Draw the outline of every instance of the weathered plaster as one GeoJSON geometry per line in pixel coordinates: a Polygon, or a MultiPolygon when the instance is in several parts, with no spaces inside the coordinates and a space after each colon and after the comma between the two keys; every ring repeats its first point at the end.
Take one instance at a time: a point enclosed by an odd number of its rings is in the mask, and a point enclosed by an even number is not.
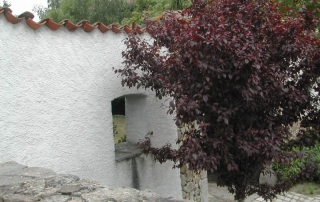
{"type": "MultiPolygon", "coordinates": [[[[74,174],[84,178],[93,178],[108,186],[131,186],[131,161],[116,163],[114,150],[111,105],[112,100],[123,95],[129,95],[127,101],[129,108],[127,116],[131,114],[135,117],[128,119],[128,141],[137,141],[143,138],[148,131],[153,130],[156,135],[153,139],[155,147],[167,143],[173,143],[177,136],[177,131],[171,117],[166,114],[166,110],[162,106],[167,104],[167,101],[160,101],[155,98],[152,92],[125,88],[121,86],[119,77],[113,73],[112,67],[118,68],[122,66],[121,52],[125,49],[123,41],[127,35],[123,33],[117,34],[111,31],[104,34],[97,30],[87,33],[80,29],[70,33],[65,27],[53,32],[44,26],[34,31],[23,22],[14,25],[7,22],[3,15],[0,15],[0,109],[0,162],[13,161],[30,166],[40,166],[52,169],[57,172],[74,174]],[[140,97],[136,101],[133,97],[140,97]]],[[[181,198],[181,192],[179,170],[172,169],[172,163],[158,164],[154,163],[151,157],[140,156],[136,158],[140,179],[140,187],[151,189],[166,197],[171,196],[181,198]]]]}

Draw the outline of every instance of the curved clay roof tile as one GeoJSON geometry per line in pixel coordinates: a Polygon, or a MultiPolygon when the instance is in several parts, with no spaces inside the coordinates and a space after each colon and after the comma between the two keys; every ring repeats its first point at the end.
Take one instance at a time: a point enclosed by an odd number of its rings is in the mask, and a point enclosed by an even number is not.
{"type": "Polygon", "coordinates": [[[112,25],[112,31],[116,33],[120,33],[121,32],[121,28],[120,30],[116,25],[112,24],[111,27],[112,25]]]}
{"type": "Polygon", "coordinates": [[[73,21],[67,20],[63,20],[63,23],[66,28],[70,31],[76,31],[74,30],[78,29],[79,26],[76,25],[71,22],[73,21]]]}
{"type": "Polygon", "coordinates": [[[35,30],[42,26],[44,23],[45,25],[45,22],[39,23],[38,23],[34,21],[30,18],[29,18],[25,20],[27,21],[26,22],[29,27],[35,30]]]}
{"type": "Polygon", "coordinates": [[[132,29],[127,25],[122,26],[124,27],[120,27],[128,34],[130,34],[132,31],[132,29]]]}
{"type": "Polygon", "coordinates": [[[84,31],[86,32],[90,32],[95,29],[95,26],[92,26],[87,20],[84,20],[80,21],[78,24],[77,22],[77,26],[81,26],[84,31]]]}
{"type": "Polygon", "coordinates": [[[49,18],[44,19],[39,22],[36,22],[32,19],[34,18],[34,14],[30,12],[27,11],[23,13],[17,17],[13,15],[12,14],[12,10],[8,7],[3,7],[1,8],[0,9],[0,14],[2,14],[3,13],[7,20],[8,21],[13,24],[16,24],[20,22],[24,19],[26,20],[26,24],[31,28],[35,30],[44,25],[46,25],[49,29],[54,30],[56,30],[63,26],[67,28],[70,31],[74,31],[79,28],[81,28],[86,32],[90,32],[97,28],[103,33],[107,32],[107,31],[111,30],[116,33],[120,33],[120,32],[124,31],[128,34],[132,32],[135,28],[138,34],[143,34],[146,30],[145,28],[141,29],[140,27],[135,26],[134,22],[132,28],[131,27],[127,25],[120,27],[117,26],[113,24],[108,25],[108,26],[100,22],[96,22],[92,24],[90,24],[87,20],[83,20],[75,24],[70,20],[68,19],[62,20],[62,21],[58,23],[49,18]]]}
{"type": "Polygon", "coordinates": [[[18,18],[20,18],[24,17],[25,19],[29,19],[29,18],[33,19],[34,18],[34,14],[30,13],[32,12],[27,11],[23,13],[18,16],[18,18]]]}
{"type": "Polygon", "coordinates": [[[16,24],[20,22],[24,19],[24,17],[20,18],[15,17],[12,13],[12,10],[10,8],[6,7],[2,9],[4,9],[4,14],[7,20],[8,21],[12,23],[12,24],[16,24]]]}
{"type": "Polygon", "coordinates": [[[98,22],[97,25],[99,30],[103,33],[104,33],[112,29],[112,26],[108,25],[110,26],[106,26],[105,24],[98,22]]]}
{"type": "Polygon", "coordinates": [[[39,22],[40,23],[45,22],[46,26],[52,30],[56,30],[59,29],[62,25],[62,24],[54,22],[52,19],[48,18],[45,19],[39,22]]]}

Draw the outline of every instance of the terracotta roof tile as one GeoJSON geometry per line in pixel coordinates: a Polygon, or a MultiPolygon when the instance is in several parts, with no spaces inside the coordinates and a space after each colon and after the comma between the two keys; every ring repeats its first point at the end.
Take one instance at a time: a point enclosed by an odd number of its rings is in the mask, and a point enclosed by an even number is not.
{"type": "Polygon", "coordinates": [[[33,19],[34,17],[35,16],[31,13],[27,11],[23,13],[18,16],[18,18],[23,18],[24,16],[25,19],[29,19],[29,18],[33,19]]]}
{"type": "Polygon", "coordinates": [[[25,12],[20,15],[17,17],[12,14],[12,10],[8,7],[0,7],[0,15],[4,15],[8,22],[15,24],[19,23],[23,20],[26,20],[27,25],[31,28],[35,30],[44,25],[46,25],[49,29],[54,30],[52,31],[59,29],[62,25],[70,31],[74,31],[80,28],[84,30],[86,32],[90,32],[97,28],[98,29],[103,33],[107,32],[107,31],[111,30],[116,33],[125,32],[128,34],[132,31],[133,27],[136,27],[137,29],[138,34],[142,34],[147,31],[146,30],[145,28],[141,28],[133,24],[133,26],[131,27],[127,25],[119,27],[113,24],[109,25],[108,26],[100,22],[96,22],[92,24],[90,24],[87,20],[83,20],[75,24],[70,20],[66,19],[58,23],[49,18],[44,19],[39,22],[37,22],[33,21],[34,15],[30,12],[25,12]]]}
{"type": "Polygon", "coordinates": [[[55,30],[59,29],[62,25],[62,24],[57,23],[52,20],[53,19],[48,18],[46,19],[45,19],[41,21],[40,22],[40,23],[45,22],[47,27],[54,31],[55,30]]]}
{"type": "Polygon", "coordinates": [[[3,8],[0,10],[4,10],[0,13],[3,13],[5,16],[7,20],[8,21],[12,23],[12,24],[16,24],[20,22],[24,19],[24,17],[20,18],[16,18],[13,14],[12,16],[12,12],[10,8],[3,8]]]}

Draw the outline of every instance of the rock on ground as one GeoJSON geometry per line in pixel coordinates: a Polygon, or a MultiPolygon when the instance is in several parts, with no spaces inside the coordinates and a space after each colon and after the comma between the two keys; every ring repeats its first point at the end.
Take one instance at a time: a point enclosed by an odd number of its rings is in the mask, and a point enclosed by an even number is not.
{"type": "Polygon", "coordinates": [[[43,168],[33,167],[28,167],[12,161],[0,164],[0,202],[68,202],[147,202],[188,202],[185,200],[180,200],[169,198],[164,198],[150,190],[145,190],[143,191],[125,187],[121,188],[110,188],[101,186],[98,182],[92,180],[82,179],[74,175],[67,175],[57,174],[51,170],[43,168]]]}

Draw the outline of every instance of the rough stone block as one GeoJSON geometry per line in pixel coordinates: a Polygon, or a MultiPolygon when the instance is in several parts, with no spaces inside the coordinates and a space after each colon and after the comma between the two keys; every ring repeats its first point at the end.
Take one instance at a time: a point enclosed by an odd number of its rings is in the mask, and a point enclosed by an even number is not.
{"type": "Polygon", "coordinates": [[[182,187],[186,185],[187,179],[186,181],[186,176],[184,175],[180,175],[181,179],[181,183],[182,187]]]}
{"type": "Polygon", "coordinates": [[[200,176],[198,174],[195,173],[194,172],[193,177],[192,181],[196,184],[198,184],[200,180],[200,176]]]}
{"type": "MultiPolygon", "coordinates": [[[[12,167],[12,173],[8,172],[4,175],[0,175],[0,202],[34,202],[38,201],[49,202],[64,202],[68,201],[77,202],[106,202],[111,201],[115,202],[120,201],[143,201],[150,202],[148,201],[159,202],[186,202],[186,200],[182,200],[170,198],[164,198],[150,190],[141,191],[133,188],[117,187],[119,188],[109,188],[100,186],[95,180],[79,180],[78,176],[66,175],[56,175],[48,179],[48,174],[53,174],[50,170],[38,168],[30,168],[23,167],[19,164],[9,163],[6,167],[12,167]],[[32,173],[37,170],[40,173],[32,173]],[[26,177],[20,174],[26,174],[26,177]],[[14,165],[18,165],[15,169],[14,165]],[[27,168],[27,172],[23,171],[27,168]]],[[[191,182],[186,186],[192,190],[194,185],[191,182]]],[[[189,198],[189,194],[183,195],[189,198]]]]}
{"type": "Polygon", "coordinates": [[[63,174],[59,174],[57,175],[52,178],[47,180],[46,183],[46,187],[56,187],[60,188],[63,185],[69,184],[77,181],[80,179],[79,177],[74,175],[68,174],[69,175],[63,174]]]}
{"type": "Polygon", "coordinates": [[[63,202],[68,201],[72,199],[70,196],[64,195],[52,195],[54,196],[47,197],[42,201],[45,202],[63,202]]]}
{"type": "Polygon", "coordinates": [[[35,178],[34,180],[26,182],[21,185],[19,193],[21,193],[29,195],[35,195],[44,191],[45,187],[45,180],[40,178],[35,178]]]}
{"type": "Polygon", "coordinates": [[[183,191],[188,192],[186,193],[190,193],[194,188],[194,184],[192,182],[188,182],[186,186],[184,188],[183,186],[183,191]]]}
{"type": "Polygon", "coordinates": [[[200,196],[196,196],[194,200],[197,202],[203,202],[200,196]]]}
{"type": "Polygon", "coordinates": [[[19,163],[12,161],[11,161],[4,163],[0,164],[0,175],[4,175],[8,173],[17,172],[15,171],[20,170],[24,168],[27,168],[27,166],[19,164],[19,163]]]}
{"type": "Polygon", "coordinates": [[[195,194],[196,196],[200,195],[200,189],[198,188],[195,189],[195,194]]]}
{"type": "Polygon", "coordinates": [[[38,199],[31,196],[27,196],[18,194],[9,194],[2,197],[3,202],[37,202],[38,200],[38,199]]]}
{"type": "Polygon", "coordinates": [[[80,191],[81,188],[80,185],[64,185],[66,186],[62,186],[59,191],[59,193],[66,195],[70,195],[74,192],[80,191]]]}
{"type": "Polygon", "coordinates": [[[187,170],[186,175],[187,182],[191,182],[193,179],[193,172],[192,171],[188,171],[187,170]]]}
{"type": "Polygon", "coordinates": [[[182,166],[180,169],[181,174],[182,173],[186,173],[187,169],[188,171],[187,166],[182,166]]]}
{"type": "Polygon", "coordinates": [[[190,195],[190,200],[194,200],[195,194],[194,190],[193,192],[192,190],[189,195],[190,195]]]}
{"type": "Polygon", "coordinates": [[[189,200],[190,199],[189,194],[184,194],[183,197],[183,199],[189,200]]]}

